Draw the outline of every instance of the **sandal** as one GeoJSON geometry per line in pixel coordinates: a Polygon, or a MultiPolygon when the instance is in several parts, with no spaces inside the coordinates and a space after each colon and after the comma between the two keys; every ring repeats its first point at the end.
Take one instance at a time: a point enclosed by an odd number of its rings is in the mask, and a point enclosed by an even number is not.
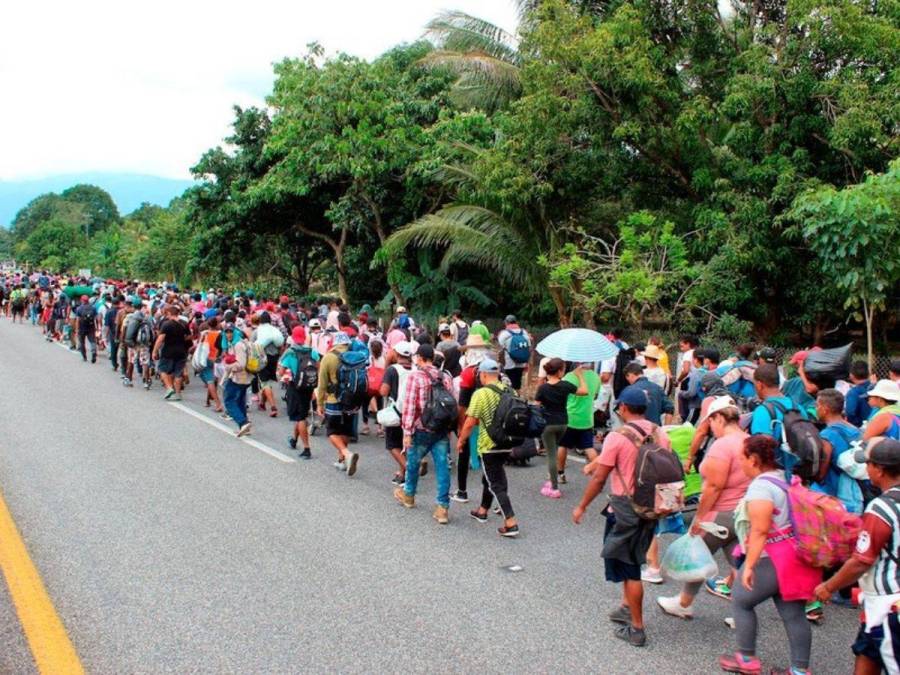
{"type": "Polygon", "coordinates": [[[737,652],[721,655],[719,659],[720,666],[724,671],[744,675],[756,675],[762,672],[761,662],[757,657],[753,656],[749,657],[737,652]]]}
{"type": "Polygon", "coordinates": [[[278,417],[278,412],[277,408],[273,408],[270,412],[269,415],[271,418],[275,418],[278,417]]]}

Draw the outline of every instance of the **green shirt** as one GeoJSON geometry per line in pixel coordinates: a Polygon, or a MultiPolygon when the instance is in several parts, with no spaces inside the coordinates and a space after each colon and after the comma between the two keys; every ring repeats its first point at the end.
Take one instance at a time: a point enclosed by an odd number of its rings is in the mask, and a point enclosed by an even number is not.
{"type": "MultiPolygon", "coordinates": [[[[592,370],[584,370],[583,375],[588,388],[588,394],[581,396],[570,394],[567,400],[568,427],[580,430],[593,429],[594,423],[594,412],[593,405],[601,385],[599,376],[592,370]]],[[[579,388],[579,381],[574,372],[570,372],[562,379],[579,388]]]]}
{"type": "MultiPolygon", "coordinates": [[[[488,435],[487,430],[492,422],[500,401],[500,394],[494,391],[489,386],[483,386],[475,391],[466,412],[467,416],[477,419],[479,423],[479,429],[476,448],[479,456],[496,451],[495,444],[488,435]]],[[[508,388],[500,382],[493,385],[502,390],[508,388]]]]}

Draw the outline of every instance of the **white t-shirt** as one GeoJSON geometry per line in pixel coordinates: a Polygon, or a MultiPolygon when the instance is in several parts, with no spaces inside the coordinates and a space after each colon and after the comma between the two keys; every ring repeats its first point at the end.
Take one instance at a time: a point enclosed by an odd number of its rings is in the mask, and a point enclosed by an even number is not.
{"type": "MultiPolygon", "coordinates": [[[[616,369],[616,357],[605,360],[602,362],[600,371],[601,375],[605,373],[614,374],[616,369]]],[[[629,345],[623,341],[619,341],[621,345],[620,349],[628,349],[629,345]]]]}
{"type": "MultiPolygon", "coordinates": [[[[498,343],[504,351],[504,370],[524,367],[528,364],[521,363],[517,363],[509,356],[508,351],[513,334],[509,330],[505,329],[498,334],[498,343]]],[[[529,345],[533,345],[531,337],[523,328],[514,329],[517,334],[520,330],[528,340],[529,345]]]]}

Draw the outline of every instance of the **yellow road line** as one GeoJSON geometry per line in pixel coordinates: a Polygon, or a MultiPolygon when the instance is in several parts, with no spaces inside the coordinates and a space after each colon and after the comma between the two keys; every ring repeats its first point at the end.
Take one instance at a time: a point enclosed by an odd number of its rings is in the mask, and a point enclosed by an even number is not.
{"type": "Polygon", "coordinates": [[[40,673],[47,675],[82,675],[84,671],[78,656],[58,615],[48,595],[38,571],[34,565],[3,498],[0,493],[0,567],[4,575],[23,630],[40,673]]]}

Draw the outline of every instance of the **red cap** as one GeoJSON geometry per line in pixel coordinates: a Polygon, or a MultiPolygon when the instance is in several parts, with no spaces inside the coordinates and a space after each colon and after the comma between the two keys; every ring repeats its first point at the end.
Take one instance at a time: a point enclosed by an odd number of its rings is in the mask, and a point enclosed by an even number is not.
{"type": "Polygon", "coordinates": [[[305,343],[306,334],[303,326],[298,325],[293,328],[292,333],[292,339],[295,344],[301,344],[305,343]]]}
{"type": "Polygon", "coordinates": [[[276,309],[275,303],[271,302],[267,302],[264,307],[265,311],[272,312],[274,312],[276,309]]]}
{"type": "Polygon", "coordinates": [[[81,298],[81,302],[87,302],[89,301],[89,297],[86,295],[82,295],[81,298]]]}
{"type": "Polygon", "coordinates": [[[291,301],[287,295],[282,295],[280,298],[280,303],[283,304],[287,304],[291,301]]]}

